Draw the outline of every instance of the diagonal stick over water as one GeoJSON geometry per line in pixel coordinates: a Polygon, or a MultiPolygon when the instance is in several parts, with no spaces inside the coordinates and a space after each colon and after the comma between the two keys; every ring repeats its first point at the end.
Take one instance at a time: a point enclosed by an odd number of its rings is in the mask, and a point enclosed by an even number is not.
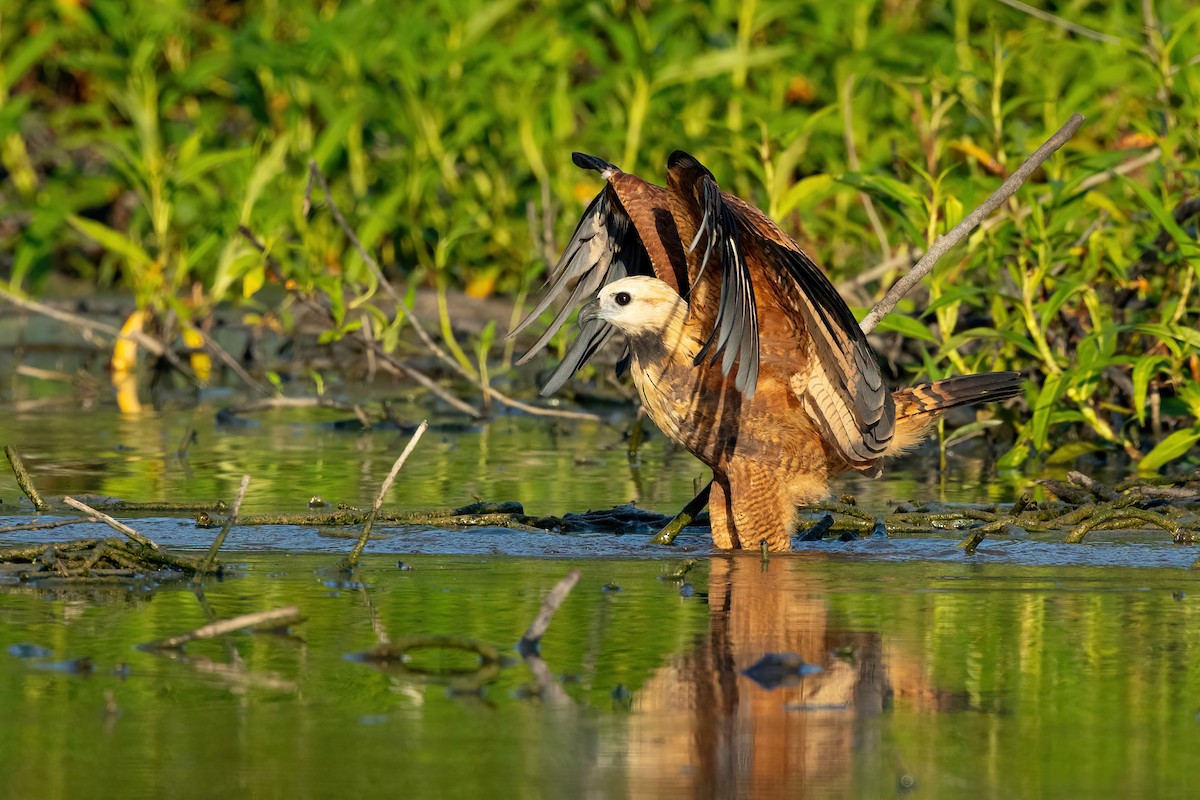
{"type": "Polygon", "coordinates": [[[944,236],[939,237],[910,271],[896,282],[882,299],[860,323],[861,330],[865,333],[871,333],[882,319],[893,310],[903,296],[931,271],[934,266],[946,253],[960,242],[990,214],[1013,195],[1017,190],[1039,166],[1073,136],[1085,119],[1080,113],[1074,113],[1064,125],[1026,160],[995,192],[944,236]]]}
{"type": "Polygon", "coordinates": [[[373,523],[386,495],[400,470],[428,427],[428,421],[424,420],[417,428],[404,450],[394,463],[388,475],[384,480],[359,539],[344,563],[346,567],[351,569],[355,567],[368,540],[373,523]]]}
{"type": "Polygon", "coordinates": [[[211,546],[197,574],[201,579],[210,569],[220,548],[232,527],[236,523],[250,480],[250,475],[243,475],[240,487],[228,516],[220,532],[211,546]]]}
{"type": "Polygon", "coordinates": [[[90,517],[105,524],[121,533],[134,542],[142,546],[155,551],[162,551],[158,544],[130,527],[108,515],[93,508],[69,496],[64,496],[62,500],[65,504],[86,514],[90,517]]]}

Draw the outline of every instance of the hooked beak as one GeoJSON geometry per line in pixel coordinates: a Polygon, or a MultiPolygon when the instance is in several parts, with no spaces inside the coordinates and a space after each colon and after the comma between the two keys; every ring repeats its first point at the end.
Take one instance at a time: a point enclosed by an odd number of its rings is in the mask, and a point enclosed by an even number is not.
{"type": "Polygon", "coordinates": [[[600,315],[601,309],[598,295],[586,303],[580,310],[578,318],[580,326],[601,319],[600,315]]]}

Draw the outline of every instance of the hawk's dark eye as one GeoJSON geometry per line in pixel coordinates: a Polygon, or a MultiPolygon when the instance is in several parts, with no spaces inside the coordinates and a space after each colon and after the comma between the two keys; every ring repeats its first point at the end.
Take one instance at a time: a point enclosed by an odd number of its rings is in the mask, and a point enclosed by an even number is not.
{"type": "Polygon", "coordinates": [[[619,306],[627,306],[632,300],[630,293],[621,291],[615,294],[614,297],[614,302],[619,306]]]}

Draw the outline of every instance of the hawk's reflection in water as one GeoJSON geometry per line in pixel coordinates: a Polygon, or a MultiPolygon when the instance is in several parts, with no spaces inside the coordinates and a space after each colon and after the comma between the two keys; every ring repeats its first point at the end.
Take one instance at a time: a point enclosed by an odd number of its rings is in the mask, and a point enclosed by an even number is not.
{"type": "Polygon", "coordinates": [[[857,797],[876,788],[890,794],[910,780],[902,757],[882,738],[880,718],[896,695],[909,705],[939,711],[961,706],[966,699],[931,687],[919,658],[892,644],[878,631],[846,629],[829,610],[820,572],[807,570],[803,560],[772,561],[766,572],[757,558],[733,556],[713,558],[710,568],[710,624],[708,633],[690,649],[657,670],[635,695],[628,734],[628,774],[632,796],[711,797],[857,797]],[[768,690],[743,673],[767,653],[793,653],[822,670],[768,690]]]}

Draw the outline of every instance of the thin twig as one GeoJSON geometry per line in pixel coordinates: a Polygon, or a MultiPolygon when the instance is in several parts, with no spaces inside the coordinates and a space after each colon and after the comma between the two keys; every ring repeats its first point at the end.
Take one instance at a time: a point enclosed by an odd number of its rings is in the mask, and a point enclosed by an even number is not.
{"type": "Polygon", "coordinates": [[[133,330],[125,332],[114,326],[77,315],[22,297],[0,287],[0,298],[20,308],[60,321],[89,335],[99,332],[118,340],[131,340],[155,355],[166,360],[183,375],[196,383],[196,377],[183,363],[177,354],[165,344],[142,332],[133,330]]]}
{"type": "Polygon", "coordinates": [[[69,496],[63,496],[63,502],[76,509],[83,512],[94,519],[104,523],[116,530],[137,544],[156,551],[161,551],[159,545],[133,529],[108,515],[101,512],[69,496]]]}
{"type": "Polygon", "coordinates": [[[189,422],[179,442],[176,453],[177,456],[181,461],[186,459],[191,445],[196,436],[195,425],[189,422]]]}
{"type": "Polygon", "coordinates": [[[211,546],[197,573],[201,580],[210,569],[220,548],[232,527],[236,523],[250,480],[250,475],[244,475],[241,481],[240,487],[227,519],[218,535],[211,546]]]}
{"type": "Polygon", "coordinates": [[[368,540],[372,526],[385,498],[400,470],[428,427],[428,421],[422,421],[410,439],[406,447],[394,463],[389,473],[382,484],[359,539],[345,561],[345,566],[352,569],[356,566],[368,540]]]}
{"type": "Polygon", "coordinates": [[[545,597],[537,615],[523,635],[518,645],[518,650],[523,653],[528,652],[536,652],[541,639],[548,629],[554,615],[570,593],[581,577],[581,571],[577,569],[572,571],[557,583],[545,597]]]}
{"type": "Polygon", "coordinates": [[[199,334],[207,350],[228,367],[247,385],[261,394],[270,395],[274,393],[274,389],[269,385],[257,380],[247,372],[238,361],[205,332],[198,327],[192,328],[199,334]]]}
{"type": "Polygon", "coordinates": [[[998,0],[1003,4],[1036,18],[1058,26],[1068,31],[1091,39],[1109,44],[1122,44],[1122,39],[1116,36],[1091,29],[1029,5],[1019,0],[998,0]]]}
{"type": "Polygon", "coordinates": [[[4,452],[13,470],[18,486],[33,504],[36,510],[40,512],[48,510],[49,506],[42,498],[34,485],[16,448],[11,445],[4,445],[4,452]]]}
{"type": "Polygon", "coordinates": [[[864,333],[871,333],[882,319],[893,310],[903,296],[928,274],[939,260],[979,225],[983,219],[1007,200],[1047,158],[1072,137],[1084,120],[1082,115],[1075,113],[1063,126],[1028,158],[998,189],[948,233],[936,240],[926,253],[909,272],[895,283],[885,296],[859,324],[864,333]]]}
{"type": "Polygon", "coordinates": [[[484,394],[507,406],[535,415],[594,421],[601,419],[597,415],[584,412],[564,411],[556,409],[531,405],[514,399],[485,384],[479,377],[473,374],[437,344],[425,329],[404,297],[389,282],[375,258],[368,252],[346,220],[334,200],[325,177],[314,160],[310,161],[310,183],[314,179],[321,188],[332,215],[371,272],[377,283],[405,314],[423,344],[438,358],[484,394]]]}
{"type": "Polygon", "coordinates": [[[277,628],[303,621],[303,617],[296,605],[248,614],[207,624],[192,631],[165,639],[141,645],[141,649],[151,650],[166,649],[177,649],[189,642],[199,639],[212,638],[245,629],[266,626],[277,628]]]}
{"type": "Polygon", "coordinates": [[[0,534],[4,534],[21,531],[27,531],[44,530],[89,522],[89,520],[78,518],[69,518],[71,519],[56,520],[48,522],[32,523],[9,526],[0,528],[0,534]]]}
{"type": "Polygon", "coordinates": [[[539,651],[540,640],[547,630],[553,616],[579,580],[582,573],[578,570],[573,570],[553,587],[544,599],[537,616],[518,643],[517,648],[534,677],[542,701],[553,707],[565,707],[571,704],[571,700],[560,682],[554,678],[539,651]]]}
{"type": "MultiPolygon", "coordinates": [[[[1149,165],[1160,159],[1162,155],[1161,147],[1154,147],[1143,154],[1120,164],[1110,169],[1099,172],[1080,182],[1075,191],[1079,193],[1083,193],[1116,177],[1128,174],[1149,165]]],[[[1038,198],[1040,202],[1044,198],[1038,198]]]]}
{"type": "MultiPolygon", "coordinates": [[[[476,419],[482,416],[479,410],[459,399],[422,372],[410,366],[384,350],[381,343],[375,340],[360,339],[364,347],[373,350],[378,357],[407,377],[420,385],[447,404],[476,419]]],[[[266,257],[268,264],[277,275],[281,274],[278,264],[268,253],[264,244],[245,226],[239,226],[239,233],[266,257]]],[[[330,320],[332,316],[328,310],[314,300],[303,295],[296,295],[306,307],[330,320]]]]}
{"type": "Polygon", "coordinates": [[[1174,75],[1183,70],[1191,67],[1200,64],[1200,54],[1198,54],[1193,56],[1183,63],[1172,65],[1169,69],[1169,74],[1174,75]]]}
{"type": "Polygon", "coordinates": [[[324,396],[307,396],[299,397],[275,396],[226,407],[222,410],[224,414],[237,415],[280,409],[313,408],[323,408],[350,413],[359,414],[359,408],[356,404],[348,403],[324,396]]]}

